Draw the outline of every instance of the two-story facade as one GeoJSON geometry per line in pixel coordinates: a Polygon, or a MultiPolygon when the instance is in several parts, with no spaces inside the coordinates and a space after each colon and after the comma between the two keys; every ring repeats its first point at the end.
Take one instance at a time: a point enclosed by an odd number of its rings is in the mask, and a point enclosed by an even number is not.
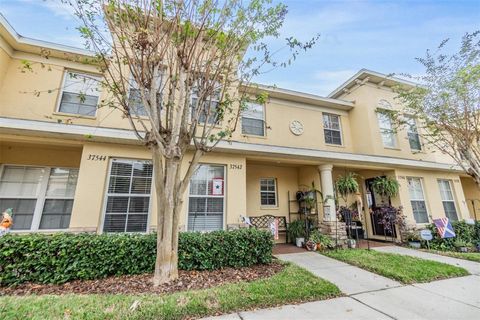
{"type": "MultiPolygon", "coordinates": [[[[303,186],[313,184],[326,195],[334,193],[334,180],[348,171],[358,173],[366,232],[372,238],[384,236],[375,230],[375,222],[370,219],[369,206],[379,201],[369,187],[369,180],[379,176],[393,176],[400,182],[400,194],[391,201],[395,205],[402,205],[410,223],[421,226],[434,218],[447,216],[453,219],[477,218],[472,200],[480,199],[480,193],[473,181],[446,156],[426,149],[418,135],[414,118],[408,130],[395,132],[388,118],[381,113],[382,109],[395,108],[396,102],[391,87],[396,83],[405,81],[363,69],[327,97],[323,97],[284,89],[260,88],[268,93],[268,102],[263,105],[251,104],[241,119],[241,126],[230,141],[223,142],[212,152],[204,156],[185,196],[181,225],[183,230],[214,230],[237,226],[242,216],[258,216],[268,214],[290,218],[295,193],[303,186]]],[[[72,231],[103,232],[147,232],[155,228],[156,211],[152,181],[151,152],[137,141],[126,120],[115,110],[96,107],[104,92],[85,89],[85,75],[101,77],[94,67],[76,62],[71,58],[91,56],[89,51],[22,37],[0,16],[0,210],[14,208],[14,231],[34,232],[72,231]],[[78,98],[81,90],[86,91],[85,99],[78,98]]],[[[334,200],[327,200],[331,213],[318,212],[321,220],[332,221],[336,220],[334,200]]]]}

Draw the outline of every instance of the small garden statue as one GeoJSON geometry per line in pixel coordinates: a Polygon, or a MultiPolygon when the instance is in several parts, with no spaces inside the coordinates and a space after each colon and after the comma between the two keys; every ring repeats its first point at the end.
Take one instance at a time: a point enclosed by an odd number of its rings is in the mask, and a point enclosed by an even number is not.
{"type": "Polygon", "coordinates": [[[4,213],[3,211],[1,222],[0,220],[0,236],[2,236],[6,234],[10,231],[10,228],[13,224],[13,217],[12,219],[13,212],[12,208],[7,208],[4,213]]]}

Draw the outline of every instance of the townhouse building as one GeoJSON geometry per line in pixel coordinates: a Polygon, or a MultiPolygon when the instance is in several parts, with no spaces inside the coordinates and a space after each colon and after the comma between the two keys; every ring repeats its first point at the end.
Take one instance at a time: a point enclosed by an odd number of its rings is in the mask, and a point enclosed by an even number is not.
{"type": "MultiPolygon", "coordinates": [[[[381,111],[398,107],[392,87],[397,84],[414,85],[406,81],[368,70],[361,70],[326,97],[284,89],[259,86],[269,94],[265,105],[251,103],[241,117],[241,125],[230,140],[222,142],[214,151],[204,156],[185,196],[181,225],[182,230],[206,231],[238,227],[242,216],[285,216],[289,222],[296,217],[295,193],[302,188],[313,184],[326,195],[334,195],[334,183],[338,176],[351,172],[357,173],[360,186],[361,213],[366,234],[371,238],[384,238],[384,231],[371,214],[371,210],[380,200],[370,186],[374,177],[389,176],[396,178],[400,184],[399,195],[391,199],[393,205],[402,206],[409,222],[421,227],[435,218],[447,216],[453,220],[479,217],[475,207],[480,198],[480,192],[473,181],[445,155],[428,149],[422,143],[413,116],[407,130],[394,131],[389,116],[381,111]]],[[[92,66],[76,62],[93,54],[85,50],[23,37],[0,15],[0,210],[14,208],[14,232],[148,232],[156,227],[156,211],[152,181],[151,152],[140,144],[119,111],[96,107],[104,92],[84,88],[90,78],[103,76],[92,66]],[[32,63],[25,72],[27,60],[32,63]],[[78,97],[85,90],[85,99],[78,97]]],[[[331,199],[319,206],[318,217],[321,221],[336,221],[335,202],[331,199]]]]}

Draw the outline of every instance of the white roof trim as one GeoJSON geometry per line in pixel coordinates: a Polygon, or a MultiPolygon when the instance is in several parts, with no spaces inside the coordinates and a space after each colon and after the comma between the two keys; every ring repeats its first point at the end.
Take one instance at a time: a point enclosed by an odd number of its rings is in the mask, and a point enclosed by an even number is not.
{"type": "Polygon", "coordinates": [[[28,45],[65,52],[79,55],[90,56],[95,56],[95,52],[89,50],[78,48],[72,46],[64,45],[36,39],[25,37],[19,34],[15,30],[0,12],[0,25],[4,27],[17,43],[23,45],[28,45]]]}
{"type": "Polygon", "coordinates": [[[327,96],[328,98],[335,99],[335,96],[339,93],[345,88],[349,86],[350,84],[351,83],[363,74],[366,74],[393,81],[410,86],[418,86],[418,84],[414,82],[402,79],[397,77],[389,76],[385,74],[378,72],[366,69],[361,69],[354,75],[347,80],[333,91],[327,96]]]}
{"type": "MultiPolygon", "coordinates": [[[[392,167],[404,167],[422,169],[450,171],[455,171],[464,172],[460,167],[452,164],[415,160],[409,159],[350,153],[329,151],[323,150],[248,143],[236,141],[221,141],[215,150],[227,152],[238,152],[244,154],[253,154],[274,155],[299,158],[322,161],[338,161],[361,164],[374,164],[392,167]]],[[[132,130],[108,128],[100,128],[89,126],[48,122],[42,121],[17,119],[0,117],[0,133],[29,135],[34,134],[38,136],[42,133],[46,136],[96,142],[109,142],[127,144],[138,144],[139,142],[132,130]]]]}

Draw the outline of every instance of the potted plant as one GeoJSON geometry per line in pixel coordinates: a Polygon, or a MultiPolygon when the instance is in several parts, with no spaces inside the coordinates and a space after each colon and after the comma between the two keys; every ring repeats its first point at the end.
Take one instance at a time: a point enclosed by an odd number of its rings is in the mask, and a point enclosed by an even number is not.
{"type": "Polygon", "coordinates": [[[356,248],[356,240],[354,239],[347,239],[347,244],[348,248],[352,248],[352,249],[356,248]]]}
{"type": "Polygon", "coordinates": [[[457,251],[465,253],[468,252],[468,251],[470,244],[463,240],[458,238],[458,239],[455,240],[454,245],[457,250],[457,251]]]}
{"type": "Polygon", "coordinates": [[[476,248],[477,252],[480,252],[480,241],[478,241],[476,245],[476,248]]]}
{"type": "Polygon", "coordinates": [[[311,231],[309,239],[309,241],[313,241],[316,245],[317,249],[320,249],[321,245],[322,236],[320,232],[319,231],[315,229],[316,230],[311,231]]]}
{"type": "Polygon", "coordinates": [[[400,186],[398,181],[394,178],[388,177],[378,177],[373,181],[372,186],[373,190],[381,196],[387,198],[394,197],[398,194],[400,186]]]}
{"type": "Polygon", "coordinates": [[[305,233],[306,235],[305,226],[305,221],[303,220],[298,220],[291,222],[288,226],[288,231],[290,239],[292,239],[297,246],[298,247],[302,247],[302,246],[305,241],[305,233]]]}
{"type": "Polygon", "coordinates": [[[306,249],[309,251],[316,251],[317,249],[317,245],[314,241],[310,240],[308,240],[305,244],[306,249]]]}
{"type": "Polygon", "coordinates": [[[328,236],[326,235],[320,234],[320,241],[318,245],[317,243],[317,248],[322,251],[327,249],[331,249],[334,248],[334,244],[332,239],[328,236]]]}
{"type": "Polygon", "coordinates": [[[408,232],[406,236],[406,239],[411,247],[417,249],[419,249],[421,246],[420,239],[419,235],[415,232],[411,231],[413,232],[408,232]]]}

